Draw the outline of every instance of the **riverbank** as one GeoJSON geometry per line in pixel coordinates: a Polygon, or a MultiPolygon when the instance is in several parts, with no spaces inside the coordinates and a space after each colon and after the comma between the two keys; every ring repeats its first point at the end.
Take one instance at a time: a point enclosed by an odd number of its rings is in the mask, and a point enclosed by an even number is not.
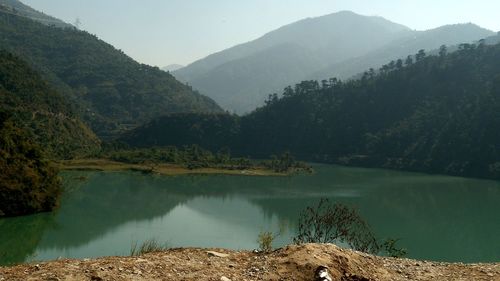
{"type": "Polygon", "coordinates": [[[314,280],[314,271],[319,266],[327,266],[334,280],[354,281],[415,280],[450,280],[458,281],[462,280],[493,281],[500,280],[500,263],[480,264],[443,263],[379,257],[340,248],[331,244],[307,244],[299,246],[293,245],[265,254],[248,251],[234,251],[219,249],[206,249],[190,248],[174,249],[163,252],[152,253],[137,257],[110,257],[95,259],[73,260],[65,260],[0,268],[0,280],[64,280],[68,281],[91,280],[134,280],[138,281],[155,280],[306,280],[314,280]]]}
{"type": "Polygon", "coordinates": [[[55,162],[55,165],[61,170],[79,170],[102,171],[137,171],[145,173],[157,174],[171,176],[177,175],[200,174],[215,174],[232,175],[255,176],[285,176],[292,173],[279,173],[263,167],[258,167],[246,169],[235,169],[213,168],[201,168],[189,169],[180,165],[168,164],[155,164],[154,166],[146,164],[135,164],[113,161],[105,159],[78,159],[76,160],[65,160],[55,162]]]}

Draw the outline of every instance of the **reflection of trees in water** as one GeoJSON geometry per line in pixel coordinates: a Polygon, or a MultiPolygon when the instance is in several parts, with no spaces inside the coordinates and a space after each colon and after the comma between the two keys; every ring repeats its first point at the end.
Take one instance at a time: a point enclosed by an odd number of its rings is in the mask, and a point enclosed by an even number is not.
{"type": "Polygon", "coordinates": [[[500,188],[499,183],[447,177],[431,177],[387,171],[345,168],[341,167],[321,172],[313,176],[303,175],[292,177],[185,176],[172,177],[148,176],[132,173],[97,174],[89,183],[91,189],[73,198],[61,218],[65,223],[63,227],[79,238],[60,244],[64,237],[53,240],[56,245],[79,245],[100,236],[117,226],[129,221],[150,219],[166,214],[178,205],[194,198],[215,197],[222,199],[238,196],[261,208],[268,220],[275,215],[279,221],[287,222],[289,231],[295,230],[298,213],[307,206],[315,204],[322,196],[357,207],[381,238],[391,237],[402,238],[401,245],[409,249],[410,256],[423,258],[446,259],[453,257],[473,260],[498,259],[499,249],[494,246],[500,236],[500,226],[496,223],[497,213],[491,211],[499,209],[496,202],[500,202],[500,188]],[[89,225],[89,230],[82,230],[81,225],[89,225]],[[448,238],[446,233],[456,233],[448,238]],[[429,252],[434,252],[435,256],[429,257],[429,252]],[[74,217],[82,218],[75,223],[74,217]]]}
{"type": "Polygon", "coordinates": [[[109,231],[127,222],[147,220],[162,216],[180,204],[186,201],[188,197],[184,195],[171,192],[169,186],[158,182],[158,178],[137,173],[94,173],[84,184],[81,189],[73,189],[72,193],[64,199],[62,208],[56,215],[55,223],[56,231],[51,231],[45,235],[43,247],[60,249],[82,245],[104,235],[109,231]]]}
{"type": "MultiPolygon", "coordinates": [[[[71,183],[71,191],[63,197],[62,208],[53,216],[42,215],[15,219],[27,219],[18,223],[11,219],[0,221],[0,249],[20,249],[10,254],[10,260],[21,261],[33,252],[45,231],[41,248],[64,248],[81,246],[128,222],[150,220],[165,215],[177,206],[197,198],[229,199],[236,197],[247,201],[261,209],[267,219],[275,217],[281,222],[286,222],[290,231],[294,231],[299,212],[307,206],[315,204],[320,198],[324,197],[358,207],[362,215],[373,227],[379,238],[389,237],[402,238],[401,246],[408,248],[410,257],[440,259],[456,257],[463,260],[498,260],[500,251],[497,239],[500,235],[500,226],[497,222],[500,197],[500,183],[444,177],[431,177],[386,171],[337,167],[318,168],[315,175],[300,175],[292,177],[253,177],[216,175],[206,176],[176,176],[172,177],[143,175],[139,173],[85,173],[86,180],[71,183]],[[454,233],[453,237],[444,237],[447,233],[454,233]],[[429,258],[429,252],[436,254],[429,258]]],[[[240,212],[228,213],[225,209],[221,215],[245,215],[240,212]]],[[[81,176],[82,172],[66,173],[73,178],[81,176]]],[[[210,207],[202,204],[205,209],[210,207]]]]}
{"type": "Polygon", "coordinates": [[[15,263],[19,263],[24,261],[32,256],[36,259],[33,255],[38,244],[45,230],[53,226],[53,222],[54,216],[51,214],[38,214],[36,215],[5,219],[0,219],[0,265],[6,265],[15,263]]]}

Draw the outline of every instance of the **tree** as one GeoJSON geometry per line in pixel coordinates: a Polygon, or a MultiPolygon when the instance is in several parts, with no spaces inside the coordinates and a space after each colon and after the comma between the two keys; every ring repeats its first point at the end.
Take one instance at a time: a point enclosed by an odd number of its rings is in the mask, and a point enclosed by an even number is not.
{"type": "Polygon", "coordinates": [[[403,63],[402,59],[398,59],[396,62],[396,67],[397,69],[401,69],[403,67],[403,63]]]}
{"type": "Polygon", "coordinates": [[[413,59],[411,55],[408,55],[405,61],[405,65],[408,66],[412,65],[413,63],[413,59]]]}
{"type": "Polygon", "coordinates": [[[426,54],[424,49],[420,49],[422,50],[419,50],[415,57],[415,58],[417,62],[423,60],[425,58],[426,54]]]}
{"type": "Polygon", "coordinates": [[[446,45],[441,45],[439,49],[439,55],[441,58],[445,57],[447,53],[447,49],[446,45]]]}

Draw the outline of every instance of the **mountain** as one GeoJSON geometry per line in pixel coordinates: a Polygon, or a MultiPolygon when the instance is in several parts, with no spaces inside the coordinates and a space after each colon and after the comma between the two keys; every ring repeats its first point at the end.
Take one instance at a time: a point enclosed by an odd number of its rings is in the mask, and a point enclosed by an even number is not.
{"type": "Polygon", "coordinates": [[[62,29],[44,25],[0,8],[0,48],[5,49],[25,60],[48,81],[59,92],[76,107],[79,112],[99,136],[107,137],[127,128],[133,127],[163,114],[177,112],[221,112],[220,108],[215,102],[176,80],[173,76],[157,68],[138,63],[120,51],[91,34],[71,28],[62,29]]]}
{"type": "Polygon", "coordinates": [[[26,135],[31,136],[32,140],[44,149],[45,156],[52,158],[70,158],[82,156],[94,153],[100,149],[100,141],[97,137],[79,118],[74,107],[61,95],[54,90],[41,78],[39,74],[32,70],[27,63],[15,56],[4,51],[0,50],[0,112],[9,116],[8,120],[16,124],[17,128],[24,131],[26,135]]]}
{"type": "Polygon", "coordinates": [[[414,31],[406,36],[393,41],[381,48],[372,51],[362,56],[346,60],[339,63],[334,63],[310,75],[307,79],[323,79],[333,77],[341,79],[347,79],[359,74],[363,71],[372,68],[378,68],[385,63],[392,60],[404,59],[410,54],[415,54],[421,49],[429,51],[438,49],[442,44],[450,47],[462,43],[470,43],[492,35],[493,33],[478,26],[470,23],[468,24],[462,24],[448,25],[425,31],[414,31]]]}
{"type": "Polygon", "coordinates": [[[62,28],[73,28],[75,27],[62,21],[56,18],[49,16],[30,7],[17,0],[0,0],[0,5],[5,12],[9,12],[15,15],[25,17],[49,26],[54,26],[62,28]]]}
{"type": "Polygon", "coordinates": [[[427,56],[423,50],[403,63],[389,63],[376,70],[366,72],[360,79],[343,82],[334,78],[324,82],[306,81],[285,89],[281,98],[277,95],[270,97],[262,107],[242,117],[228,115],[208,117],[204,115],[164,116],[124,136],[121,140],[136,146],[181,144],[175,142],[181,138],[185,144],[198,144],[202,146],[216,148],[217,135],[225,136],[218,147],[228,146],[234,154],[262,157],[288,151],[304,160],[339,163],[351,165],[399,169],[433,173],[500,179],[500,92],[500,44],[489,46],[482,41],[478,44],[461,44],[455,52],[448,53],[446,48],[441,48],[437,56],[427,56]],[[193,131],[203,132],[217,127],[221,128],[201,139],[193,131]]]}
{"type": "Polygon", "coordinates": [[[170,65],[163,67],[162,70],[165,71],[170,72],[178,70],[184,67],[183,65],[177,64],[170,64],[170,65]]]}
{"type": "Polygon", "coordinates": [[[179,79],[188,83],[213,99],[226,109],[240,113],[248,112],[261,105],[269,94],[281,91],[286,85],[306,79],[327,79],[334,76],[345,79],[372,67],[377,68],[385,62],[412,54],[421,49],[436,49],[443,44],[452,45],[477,40],[494,34],[492,32],[471,24],[448,26],[426,31],[413,31],[406,27],[378,17],[361,16],[351,12],[346,11],[315,18],[308,18],[277,29],[253,41],[230,48],[195,62],[173,73],[179,79]]]}

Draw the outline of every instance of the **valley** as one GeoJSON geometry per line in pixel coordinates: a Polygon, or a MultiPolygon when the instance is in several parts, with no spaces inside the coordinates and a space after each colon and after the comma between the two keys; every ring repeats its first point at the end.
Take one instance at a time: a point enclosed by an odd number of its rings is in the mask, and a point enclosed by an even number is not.
{"type": "MultiPolygon", "coordinates": [[[[417,30],[391,20],[344,10],[305,16],[306,5],[295,11],[303,17],[281,25],[265,23],[265,12],[254,28],[269,27],[258,36],[242,28],[240,34],[254,38],[232,46],[224,43],[230,33],[249,20],[243,15],[234,19],[216,4],[198,3],[211,13],[195,14],[187,4],[164,2],[122,5],[122,10],[109,9],[114,2],[54,3],[44,0],[0,0],[0,239],[0,280],[311,280],[317,266],[327,266],[335,280],[499,280],[500,240],[500,34],[472,22],[452,21],[417,30]],[[195,57],[195,48],[208,50],[212,39],[223,48],[203,58],[195,57]],[[184,44],[179,54],[166,56],[153,52],[161,41],[165,54],[184,44]],[[157,66],[144,63],[146,56],[136,56],[134,48],[151,58],[157,56],[157,66]],[[65,20],[46,14],[47,10],[64,16],[65,20]],[[221,29],[217,34],[208,33],[206,28],[221,29]],[[76,14],[75,25],[65,22],[76,14]],[[118,34],[130,37],[120,42],[118,34]],[[87,17],[82,24],[79,13],[87,17]]],[[[277,18],[290,16],[274,12],[277,18]]]]}

